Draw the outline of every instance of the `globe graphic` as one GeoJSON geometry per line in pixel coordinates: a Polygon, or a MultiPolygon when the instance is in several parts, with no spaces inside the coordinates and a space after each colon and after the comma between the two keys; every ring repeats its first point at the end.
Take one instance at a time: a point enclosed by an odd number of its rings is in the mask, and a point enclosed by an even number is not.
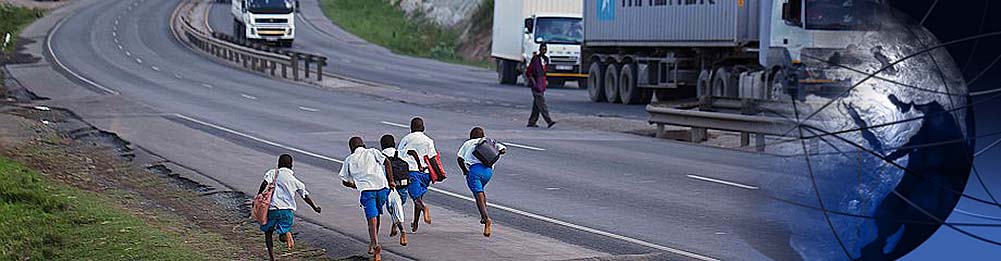
{"type": "Polygon", "coordinates": [[[944,48],[931,48],[942,44],[930,32],[909,17],[884,7],[877,15],[879,23],[875,28],[860,32],[847,49],[803,50],[803,61],[808,73],[800,77],[836,80],[838,84],[818,86],[795,83],[793,88],[773,89],[773,99],[793,104],[788,112],[782,112],[780,116],[803,121],[806,126],[791,132],[801,137],[776,150],[792,156],[779,160],[776,171],[790,173],[786,176],[764,178],[760,181],[771,197],[782,199],[782,203],[762,203],[774,213],[773,218],[782,220],[789,233],[788,247],[802,258],[837,260],[883,260],[900,258],[916,248],[940,228],[959,200],[969,177],[973,159],[973,143],[967,138],[973,136],[972,110],[968,107],[967,86],[952,57],[944,48]]]}

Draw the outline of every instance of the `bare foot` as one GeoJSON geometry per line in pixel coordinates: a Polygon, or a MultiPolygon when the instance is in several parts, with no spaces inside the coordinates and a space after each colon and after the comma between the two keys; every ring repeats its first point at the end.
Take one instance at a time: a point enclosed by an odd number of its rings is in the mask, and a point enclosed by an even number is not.
{"type": "Polygon", "coordinates": [[[374,254],[374,249],[375,249],[373,245],[370,244],[368,248],[368,252],[366,252],[370,255],[374,254]]]}
{"type": "Polygon", "coordinates": [[[408,242],[405,231],[404,230],[401,234],[400,241],[400,245],[403,246],[407,246],[408,242]]]}
{"type": "Polygon", "coordinates": [[[373,256],[373,260],[377,261],[381,261],[382,260],[381,255],[381,246],[376,246],[374,250],[373,256]]]}
{"type": "Polygon", "coordinates": [[[490,237],[492,232],[492,221],[489,219],[487,219],[484,223],[484,228],[483,235],[486,237],[490,237]]]}
{"type": "Polygon", "coordinates": [[[426,206],[423,207],[424,222],[428,224],[431,224],[432,220],[429,213],[429,208],[426,206]]]}
{"type": "Polygon", "coordinates": [[[293,249],[294,247],[294,240],[291,233],[289,232],[287,233],[286,234],[286,245],[288,249],[293,249]]]}
{"type": "Polygon", "coordinates": [[[399,232],[398,231],[397,227],[399,223],[398,223],[391,225],[391,231],[389,236],[392,237],[397,236],[395,235],[399,232]]]}
{"type": "Polygon", "coordinates": [[[419,223],[416,219],[413,223],[412,221],[411,228],[412,232],[415,233],[418,231],[418,227],[419,223]]]}

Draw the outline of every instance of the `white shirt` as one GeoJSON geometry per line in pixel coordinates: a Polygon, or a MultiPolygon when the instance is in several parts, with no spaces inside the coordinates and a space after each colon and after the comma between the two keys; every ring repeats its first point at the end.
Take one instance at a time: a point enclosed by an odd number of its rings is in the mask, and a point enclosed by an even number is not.
{"type": "Polygon", "coordinates": [[[358,191],[378,190],[389,187],[386,177],[385,167],[384,163],[386,158],[379,149],[369,148],[364,148],[358,147],[353,153],[346,157],[339,174],[342,180],[352,182],[355,184],[358,191]]]}
{"type": "MultiPolygon", "coordinates": [[[[462,158],[465,163],[468,167],[482,162],[473,155],[473,153],[478,143],[484,139],[482,138],[476,138],[465,141],[458,151],[457,157],[462,158]]],[[[505,150],[507,147],[497,141],[496,146],[498,150],[505,150]]]]}
{"type": "MultiPolygon", "coordinates": [[[[294,211],[297,210],[297,204],[293,193],[297,193],[304,198],[309,194],[305,189],[305,185],[294,176],[293,170],[286,168],[280,168],[279,174],[275,182],[275,188],[270,208],[273,209],[290,209],[294,211]]],[[[265,173],[264,180],[270,184],[274,178],[275,173],[275,169],[272,169],[265,173]]]]}
{"type": "Polygon", "coordinates": [[[416,161],[407,152],[414,149],[417,153],[419,158],[422,162],[421,166],[427,167],[423,160],[425,156],[431,157],[437,154],[437,152],[433,140],[427,136],[422,132],[413,132],[403,137],[397,147],[401,158],[408,163],[410,172],[420,171],[416,161]]]}

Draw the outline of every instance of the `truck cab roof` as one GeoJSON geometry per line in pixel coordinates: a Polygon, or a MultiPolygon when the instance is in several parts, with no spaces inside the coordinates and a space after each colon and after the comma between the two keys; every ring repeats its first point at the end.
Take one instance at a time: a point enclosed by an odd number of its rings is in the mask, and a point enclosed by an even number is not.
{"type": "Polygon", "coordinates": [[[582,14],[562,13],[558,13],[545,12],[541,13],[538,13],[532,16],[535,18],[576,18],[583,19],[583,15],[582,14]]]}

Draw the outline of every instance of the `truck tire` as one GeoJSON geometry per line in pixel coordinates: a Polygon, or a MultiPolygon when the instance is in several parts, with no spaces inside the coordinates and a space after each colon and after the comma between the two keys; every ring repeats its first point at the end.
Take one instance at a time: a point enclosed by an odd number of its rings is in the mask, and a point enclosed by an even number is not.
{"type": "Polygon", "coordinates": [[[621,100],[619,95],[620,93],[620,80],[619,82],[620,71],[619,66],[613,63],[607,65],[605,70],[604,79],[605,85],[604,87],[606,99],[609,103],[619,103],[621,100]]]}
{"type": "Polygon", "coordinates": [[[606,99],[603,87],[604,83],[603,79],[604,73],[603,67],[601,63],[596,61],[597,62],[592,62],[588,70],[587,87],[589,95],[591,101],[596,102],[604,102],[606,99]]]}
{"type": "Polygon", "coordinates": [[[711,79],[712,73],[708,70],[702,70],[697,80],[696,87],[696,97],[700,98],[704,96],[712,96],[711,85],[711,79]]]}
{"type": "Polygon", "coordinates": [[[516,64],[513,62],[505,60],[499,60],[498,74],[499,82],[506,85],[513,85],[517,83],[517,79],[518,75],[516,68],[516,64]]]}
{"type": "Polygon", "coordinates": [[[650,99],[644,99],[650,95],[646,95],[645,90],[638,87],[636,77],[636,66],[630,63],[626,64],[622,65],[619,80],[619,85],[620,97],[623,104],[635,104],[648,103],[650,99]]]}
{"type": "Polygon", "coordinates": [[[730,96],[731,92],[736,89],[735,82],[732,76],[731,72],[725,67],[716,70],[713,76],[711,91],[711,96],[722,97],[735,97],[736,95],[730,96]]]}

